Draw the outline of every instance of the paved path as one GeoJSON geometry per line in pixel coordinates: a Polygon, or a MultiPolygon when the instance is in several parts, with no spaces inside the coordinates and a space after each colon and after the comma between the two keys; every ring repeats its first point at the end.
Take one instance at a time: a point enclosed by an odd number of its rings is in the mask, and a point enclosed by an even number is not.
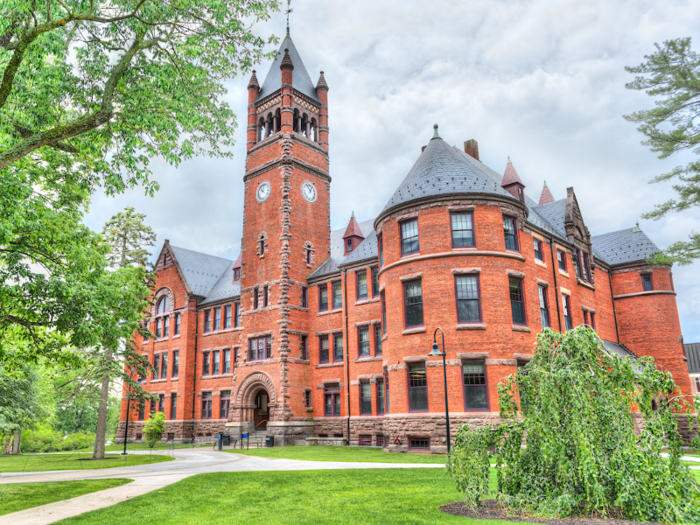
{"type": "Polygon", "coordinates": [[[166,486],[196,474],[220,472],[275,471],[383,468],[445,468],[442,464],[331,462],[264,458],[214,451],[208,449],[178,449],[161,452],[168,455],[173,454],[176,460],[132,467],[88,470],[20,473],[9,473],[0,475],[0,484],[120,478],[133,479],[132,483],[86,495],[2,516],[2,522],[17,525],[42,525],[115,504],[166,486]]]}

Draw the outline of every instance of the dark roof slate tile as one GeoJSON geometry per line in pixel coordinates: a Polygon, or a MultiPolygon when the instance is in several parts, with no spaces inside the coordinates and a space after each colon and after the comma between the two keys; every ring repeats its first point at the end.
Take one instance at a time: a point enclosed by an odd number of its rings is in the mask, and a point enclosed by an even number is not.
{"type": "Polygon", "coordinates": [[[288,34],[281,44],[275,60],[272,64],[256,100],[260,100],[281,88],[282,80],[280,67],[284,57],[284,50],[288,48],[289,56],[294,66],[293,73],[293,88],[309,97],[316,102],[320,103],[316,90],[312,82],[301,58],[290,36],[288,34]]]}

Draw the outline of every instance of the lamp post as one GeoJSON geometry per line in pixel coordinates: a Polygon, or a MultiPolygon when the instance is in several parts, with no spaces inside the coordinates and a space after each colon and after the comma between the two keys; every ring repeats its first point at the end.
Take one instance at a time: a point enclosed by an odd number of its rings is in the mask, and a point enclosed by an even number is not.
{"type": "Polygon", "coordinates": [[[448,401],[447,379],[446,374],[446,357],[444,337],[444,332],[439,326],[434,333],[434,342],[431,351],[428,355],[431,356],[442,356],[443,360],[444,383],[445,393],[445,403],[446,423],[447,445],[448,456],[450,452],[450,441],[451,441],[448,401]],[[438,330],[442,333],[442,352],[440,352],[436,339],[436,335],[438,330]]]}
{"type": "Polygon", "coordinates": [[[129,418],[131,395],[131,385],[129,385],[129,390],[127,396],[126,422],[124,436],[124,446],[123,451],[121,455],[128,455],[127,450],[127,444],[128,430],[129,418]]]}

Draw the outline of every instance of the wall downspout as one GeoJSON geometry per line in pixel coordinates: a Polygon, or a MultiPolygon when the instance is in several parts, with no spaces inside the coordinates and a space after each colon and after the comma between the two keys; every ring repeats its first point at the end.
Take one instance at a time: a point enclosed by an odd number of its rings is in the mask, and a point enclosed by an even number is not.
{"type": "Polygon", "coordinates": [[[349,364],[350,364],[349,357],[349,334],[348,327],[347,278],[347,271],[342,269],[344,297],[343,299],[344,313],[344,329],[345,333],[344,338],[345,363],[346,375],[346,398],[347,420],[347,442],[350,446],[350,395],[349,364]]]}
{"type": "Polygon", "coordinates": [[[559,332],[562,333],[561,318],[560,306],[559,301],[559,291],[558,286],[557,275],[559,270],[558,263],[555,259],[554,255],[555,247],[554,239],[553,236],[550,240],[550,248],[555,287],[555,301],[557,309],[558,324],[559,328],[559,332]]]}
{"type": "Polygon", "coordinates": [[[193,394],[192,417],[192,435],[193,445],[195,442],[195,430],[194,425],[195,417],[196,395],[196,388],[197,366],[198,340],[198,316],[199,312],[198,309],[195,312],[195,330],[194,353],[194,364],[193,387],[193,394]]]}
{"type": "Polygon", "coordinates": [[[608,272],[609,286],[610,286],[611,298],[613,309],[615,323],[617,339],[617,343],[620,344],[620,338],[618,322],[617,318],[615,302],[613,290],[611,277],[612,269],[608,272]]]}

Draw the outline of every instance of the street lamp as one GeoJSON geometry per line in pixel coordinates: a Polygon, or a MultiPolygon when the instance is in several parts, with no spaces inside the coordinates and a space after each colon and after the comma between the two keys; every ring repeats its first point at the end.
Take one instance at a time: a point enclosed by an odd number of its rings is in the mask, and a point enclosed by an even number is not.
{"type": "Polygon", "coordinates": [[[444,337],[444,332],[439,326],[434,333],[434,342],[431,351],[428,355],[437,357],[442,356],[443,360],[444,383],[445,393],[445,403],[446,423],[447,445],[447,452],[450,453],[450,427],[448,403],[448,396],[446,372],[446,357],[444,337]],[[442,352],[440,352],[436,339],[436,335],[438,330],[442,333],[442,352]]]}
{"type": "Polygon", "coordinates": [[[124,436],[124,446],[123,451],[121,455],[128,455],[127,450],[127,439],[128,435],[129,415],[130,410],[131,392],[131,384],[129,384],[129,390],[127,396],[126,422],[124,436]]]}

